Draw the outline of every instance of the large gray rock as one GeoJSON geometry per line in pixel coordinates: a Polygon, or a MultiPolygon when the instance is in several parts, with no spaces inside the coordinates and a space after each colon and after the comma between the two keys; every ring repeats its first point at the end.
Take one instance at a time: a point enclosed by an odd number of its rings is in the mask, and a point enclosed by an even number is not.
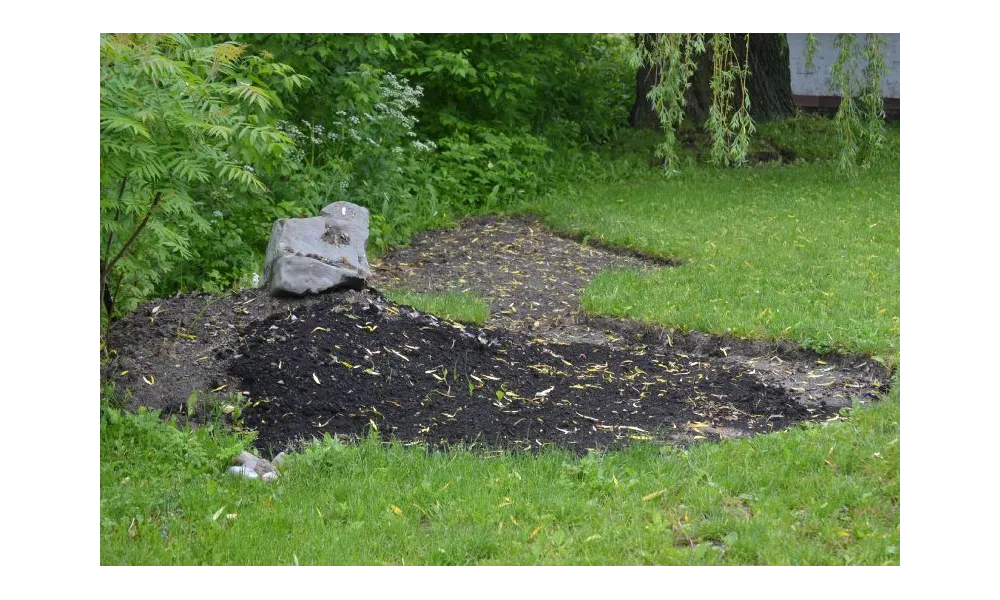
{"type": "Polygon", "coordinates": [[[362,289],[371,271],[365,252],[369,229],[369,214],[367,209],[348,202],[336,202],[323,208],[318,217],[295,219],[280,219],[273,224],[264,267],[264,284],[272,295],[297,295],[314,294],[337,288],[362,289]]]}

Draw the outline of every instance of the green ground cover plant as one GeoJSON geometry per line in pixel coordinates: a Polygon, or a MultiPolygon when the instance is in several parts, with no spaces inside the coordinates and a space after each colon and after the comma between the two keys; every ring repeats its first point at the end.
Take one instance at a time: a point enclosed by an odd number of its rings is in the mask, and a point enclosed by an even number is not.
{"type": "Polygon", "coordinates": [[[435,293],[390,289],[383,292],[388,299],[399,304],[407,305],[422,311],[449,319],[478,325],[484,323],[490,316],[489,308],[485,300],[471,293],[465,292],[449,292],[435,293]]]}

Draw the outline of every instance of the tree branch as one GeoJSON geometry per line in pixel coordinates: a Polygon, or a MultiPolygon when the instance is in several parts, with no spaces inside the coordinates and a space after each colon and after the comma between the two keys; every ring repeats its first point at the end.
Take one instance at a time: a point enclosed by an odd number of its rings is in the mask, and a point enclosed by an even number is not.
{"type": "Polygon", "coordinates": [[[163,192],[158,191],[149,209],[130,237],[125,243],[121,249],[112,260],[108,262],[102,274],[102,280],[104,279],[117,262],[121,259],[140,233],[145,228],[150,216],[162,199],[163,192]]]}
{"type": "MultiPolygon", "coordinates": [[[[120,204],[124,194],[129,176],[125,176],[121,183],[117,199],[118,206],[116,208],[115,223],[120,219],[121,208],[120,204]]],[[[114,230],[109,232],[109,236],[105,253],[105,257],[110,253],[114,237],[114,230]]],[[[101,269],[106,272],[106,267],[101,269]]]]}

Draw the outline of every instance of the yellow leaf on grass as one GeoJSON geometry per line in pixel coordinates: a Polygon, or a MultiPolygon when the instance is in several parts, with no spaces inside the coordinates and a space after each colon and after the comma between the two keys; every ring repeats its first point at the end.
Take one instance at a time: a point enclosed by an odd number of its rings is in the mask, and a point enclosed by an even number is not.
{"type": "Polygon", "coordinates": [[[403,510],[397,506],[395,505],[391,505],[391,508],[392,512],[398,516],[402,516],[403,514],[403,510]]]}
{"type": "Polygon", "coordinates": [[[660,490],[646,495],[642,497],[642,501],[648,501],[656,498],[660,496],[666,492],[666,488],[660,490]]]}

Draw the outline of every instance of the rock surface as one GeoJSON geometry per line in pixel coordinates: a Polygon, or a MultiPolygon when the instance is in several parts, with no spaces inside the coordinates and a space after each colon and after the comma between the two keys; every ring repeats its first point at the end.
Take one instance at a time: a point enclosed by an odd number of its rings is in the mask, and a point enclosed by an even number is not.
{"type": "Polygon", "coordinates": [[[285,461],[285,454],[281,453],[275,457],[273,462],[257,457],[251,453],[245,451],[233,459],[234,465],[228,469],[228,473],[251,479],[255,479],[259,478],[266,482],[275,481],[279,475],[278,467],[282,466],[285,461]]]}
{"type": "Polygon", "coordinates": [[[328,290],[342,288],[362,289],[371,271],[366,255],[366,246],[369,230],[369,213],[367,209],[348,202],[335,202],[323,208],[318,217],[280,219],[273,224],[264,267],[264,283],[271,295],[290,295],[299,296],[322,293],[328,290]]]}

